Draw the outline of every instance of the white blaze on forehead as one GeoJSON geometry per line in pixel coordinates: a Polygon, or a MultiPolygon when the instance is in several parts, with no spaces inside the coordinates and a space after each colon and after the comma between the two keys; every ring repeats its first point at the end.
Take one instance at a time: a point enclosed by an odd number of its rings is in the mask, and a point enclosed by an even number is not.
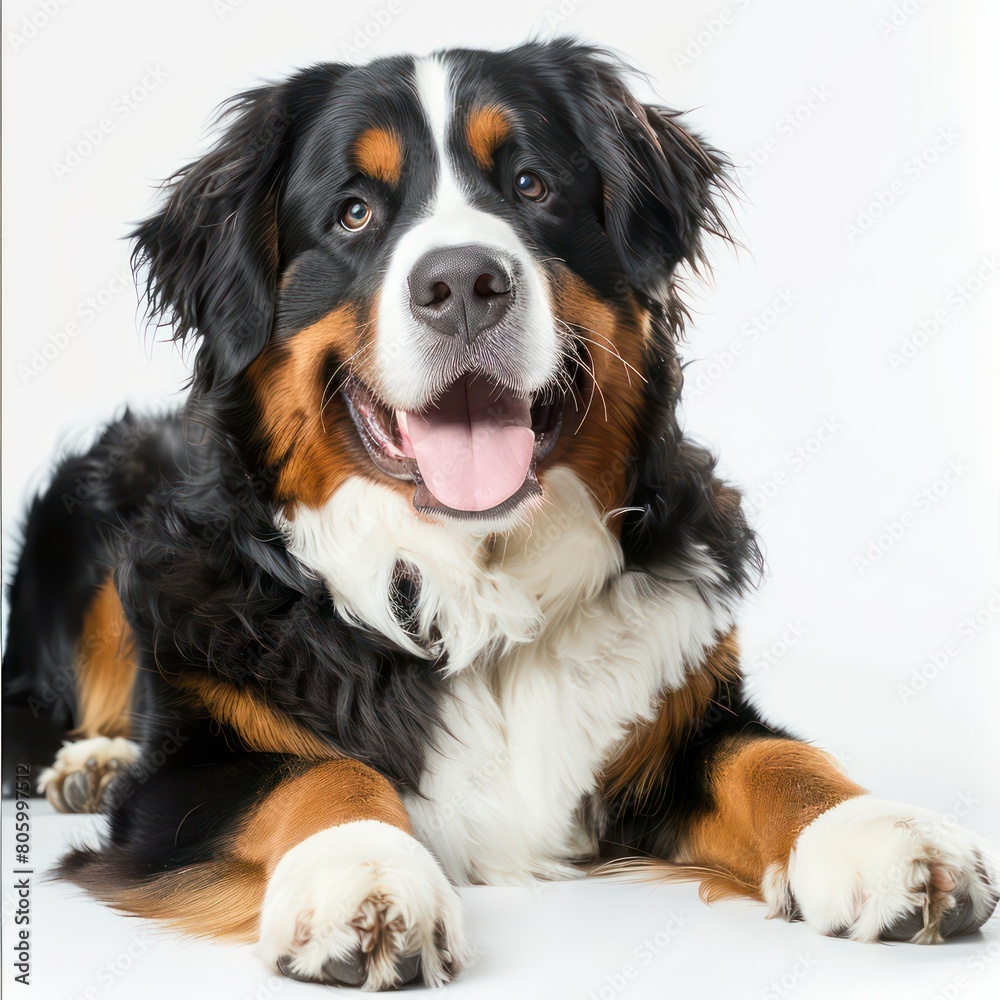
{"type": "Polygon", "coordinates": [[[424,408],[430,395],[444,387],[435,382],[435,369],[428,350],[436,335],[424,328],[410,313],[408,278],[413,267],[427,252],[445,247],[475,244],[501,250],[516,261],[519,279],[517,300],[505,320],[511,335],[505,338],[504,351],[514,358],[520,381],[517,390],[526,395],[543,387],[556,375],[560,356],[559,341],[552,315],[546,282],[523,240],[506,220],[472,205],[448,148],[448,136],[455,113],[451,80],[446,62],[435,55],[415,60],[414,85],[434,143],[436,173],[432,193],[415,224],[401,237],[391,257],[379,302],[376,353],[379,384],[375,387],[388,406],[408,410],[424,408]]]}
{"type": "Polygon", "coordinates": [[[415,87],[433,136],[440,164],[447,164],[446,145],[447,128],[452,103],[447,70],[442,60],[434,55],[415,60],[414,77],[415,87]]]}

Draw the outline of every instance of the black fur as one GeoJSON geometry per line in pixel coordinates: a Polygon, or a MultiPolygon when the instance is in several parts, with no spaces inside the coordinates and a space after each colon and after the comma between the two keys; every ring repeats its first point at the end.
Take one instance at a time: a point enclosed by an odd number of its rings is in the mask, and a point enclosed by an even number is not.
{"type": "MultiPolygon", "coordinates": [[[[287,337],[344,301],[371,296],[394,242],[393,226],[347,245],[330,226],[339,205],[362,185],[344,166],[346,146],[359,121],[420,117],[412,97],[394,85],[411,70],[408,59],[393,59],[358,68],[324,64],[235,98],[222,118],[227,130],[213,151],[172,178],[161,210],[136,230],[135,266],[144,272],[150,308],[181,338],[200,336],[191,397],[181,419],[168,421],[131,476],[113,475],[70,516],[59,511],[65,484],[101,458],[132,423],[114,425],[91,452],[62,466],[51,490],[33,506],[14,588],[5,670],[5,697],[19,707],[71,661],[83,613],[96,585],[111,565],[137,645],[144,711],[136,716],[145,760],[160,751],[162,764],[129,774],[116,794],[109,843],[101,852],[76,852],[63,867],[68,877],[132,878],[205,860],[246,809],[293,765],[279,755],[246,754],[235,735],[196,714],[178,699],[168,679],[187,671],[206,672],[243,689],[408,790],[416,788],[438,719],[442,685],[432,664],[403,653],[386,638],[342,621],[324,588],[293,560],[275,526],[275,485],[282,466],[266,459],[259,410],[243,375],[271,338],[287,337]]],[[[606,52],[565,41],[495,53],[452,52],[447,58],[459,74],[458,99],[499,96],[530,119],[537,139],[497,151],[496,178],[481,179],[476,202],[510,220],[530,245],[561,260],[609,302],[639,301],[655,319],[638,454],[624,457],[632,486],[621,537],[628,563],[636,568],[705,550],[723,565],[730,593],[750,583],[758,557],[736,493],[717,481],[709,454],[683,439],[674,412],[682,385],[674,341],[684,316],[674,277],[681,262],[698,266],[705,232],[724,233],[717,200],[726,188],[720,156],[680,126],[674,111],[641,105],[628,93],[623,69],[606,52]],[[515,205],[506,176],[534,165],[546,170],[556,198],[546,213],[515,205]]],[[[652,816],[613,806],[617,835],[643,847],[677,814],[696,808],[707,757],[696,741],[682,765],[692,778],[674,787],[652,816]]],[[[432,154],[415,131],[406,134],[411,185],[404,195],[366,180],[360,190],[399,228],[420,209],[422,166],[432,154]]],[[[73,705],[62,697],[48,710],[50,742],[69,724],[73,705]]],[[[735,723],[758,725],[734,688],[735,723]]]]}
{"type": "Polygon", "coordinates": [[[291,148],[320,108],[330,101],[343,67],[325,65],[301,72],[283,84],[258,88],[233,97],[219,114],[218,122],[227,125],[224,137],[211,152],[170,177],[164,208],[134,231],[133,267],[145,271],[147,298],[152,315],[171,327],[174,339],[183,340],[197,332],[205,342],[197,358],[197,383],[203,390],[240,372],[261,352],[271,333],[279,258],[277,207],[288,170],[291,148]]]}
{"type": "Polygon", "coordinates": [[[682,390],[682,372],[673,338],[668,334],[662,315],[654,325],[654,345],[650,353],[645,390],[646,425],[657,430],[641,438],[632,471],[632,485],[621,528],[621,541],[628,564],[642,568],[667,561],[682,562],[701,547],[726,571],[729,587],[738,594],[756,585],[763,568],[761,553],[743,512],[741,493],[715,476],[716,458],[707,450],[683,436],[676,410],[682,390]]]}
{"type": "Polygon", "coordinates": [[[401,652],[378,634],[347,625],[337,616],[324,586],[306,575],[287,551],[274,523],[267,497],[268,483],[245,466],[228,440],[204,431],[189,419],[188,428],[198,427],[199,439],[190,445],[190,465],[186,479],[152,498],[131,530],[117,578],[120,597],[138,641],[140,659],[165,676],[200,668],[253,694],[405,787],[414,787],[421,769],[423,750],[437,721],[436,698],[438,679],[427,663],[401,652]]]}
{"type": "Polygon", "coordinates": [[[60,462],[46,491],[34,500],[28,512],[18,565],[8,590],[9,626],[3,661],[3,795],[10,795],[14,764],[31,763],[34,774],[50,764],[64,734],[79,724],[74,687],[76,651],[85,616],[95,592],[119,562],[122,535],[139,516],[148,497],[163,482],[174,485],[180,476],[180,433],[177,419],[140,418],[126,412],[122,419],[106,429],[86,453],[60,462]]]}
{"type": "Polygon", "coordinates": [[[742,680],[717,683],[710,706],[701,717],[691,719],[686,741],[666,764],[653,783],[639,794],[632,787],[599,798],[591,806],[602,835],[602,854],[611,858],[633,855],[637,852],[656,859],[672,858],[685,833],[694,821],[710,813],[714,806],[711,784],[712,771],[727,752],[727,745],[735,736],[741,741],[764,738],[794,738],[785,730],[765,722],[744,695],[742,680]]]}

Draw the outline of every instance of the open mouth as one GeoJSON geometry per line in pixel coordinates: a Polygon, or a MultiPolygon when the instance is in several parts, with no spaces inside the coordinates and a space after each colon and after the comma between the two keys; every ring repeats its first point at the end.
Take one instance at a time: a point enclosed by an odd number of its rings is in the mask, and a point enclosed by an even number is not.
{"type": "Polygon", "coordinates": [[[490,518],[510,512],[527,499],[542,495],[535,468],[550,453],[559,436],[566,396],[560,390],[546,389],[527,398],[495,384],[482,374],[467,374],[455,381],[429,406],[420,411],[390,410],[357,378],[352,378],[341,388],[360,437],[375,465],[387,475],[415,483],[413,506],[419,511],[468,518],[490,518]]]}

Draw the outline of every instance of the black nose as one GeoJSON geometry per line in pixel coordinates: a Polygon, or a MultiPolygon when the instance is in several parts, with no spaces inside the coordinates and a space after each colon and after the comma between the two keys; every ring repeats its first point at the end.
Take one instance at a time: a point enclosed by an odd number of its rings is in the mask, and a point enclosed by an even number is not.
{"type": "Polygon", "coordinates": [[[508,310],[515,295],[513,260],[500,252],[477,244],[431,250],[418,260],[409,275],[410,307],[414,316],[438,332],[447,335],[461,335],[468,344],[485,330],[496,325],[508,310]]]}

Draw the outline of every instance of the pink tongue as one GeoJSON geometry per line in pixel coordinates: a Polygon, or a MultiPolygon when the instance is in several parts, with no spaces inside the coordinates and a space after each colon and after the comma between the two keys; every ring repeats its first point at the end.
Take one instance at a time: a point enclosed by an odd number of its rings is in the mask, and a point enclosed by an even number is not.
{"type": "Polygon", "coordinates": [[[441,503],[458,510],[481,511],[495,507],[518,491],[528,476],[534,444],[529,401],[492,385],[482,376],[461,378],[447,390],[435,407],[421,413],[405,411],[397,412],[404,454],[416,460],[425,485],[441,503]]]}

